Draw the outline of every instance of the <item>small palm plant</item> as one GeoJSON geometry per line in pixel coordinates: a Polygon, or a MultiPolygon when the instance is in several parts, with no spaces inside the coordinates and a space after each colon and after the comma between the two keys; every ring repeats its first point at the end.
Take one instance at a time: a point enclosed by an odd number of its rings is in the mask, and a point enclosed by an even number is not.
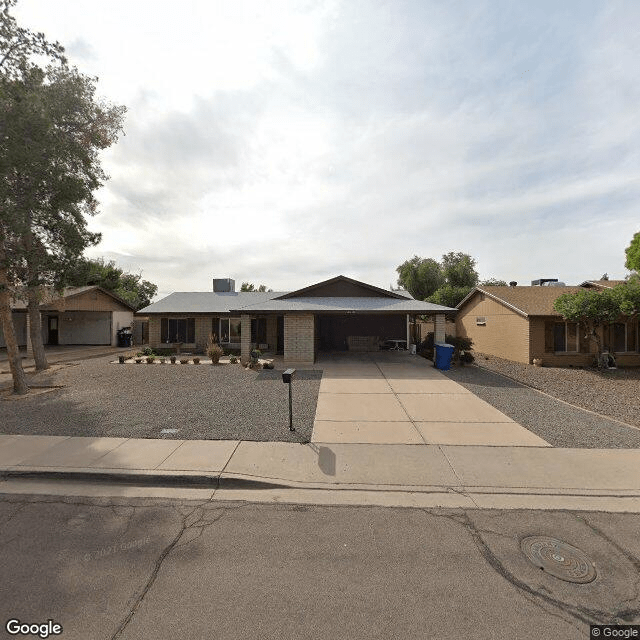
{"type": "Polygon", "coordinates": [[[211,333],[209,337],[207,345],[206,350],[207,355],[211,358],[212,364],[218,364],[220,357],[224,355],[223,349],[219,346],[216,334],[211,333]]]}

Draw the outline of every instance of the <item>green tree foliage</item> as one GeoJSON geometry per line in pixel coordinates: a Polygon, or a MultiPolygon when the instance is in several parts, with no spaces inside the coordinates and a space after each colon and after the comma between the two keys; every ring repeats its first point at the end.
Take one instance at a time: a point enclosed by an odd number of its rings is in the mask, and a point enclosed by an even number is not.
{"type": "Polygon", "coordinates": [[[142,278],[140,274],[126,273],[112,261],[105,262],[104,258],[94,259],[83,258],[68,268],[64,275],[64,281],[67,286],[84,286],[95,285],[114,293],[130,304],[137,310],[148,306],[157,292],[158,286],[142,278]]]}
{"type": "Polygon", "coordinates": [[[268,288],[263,284],[259,285],[256,289],[255,284],[247,282],[242,282],[240,290],[242,292],[252,292],[256,291],[259,292],[272,292],[273,289],[268,288]]]}
{"type": "Polygon", "coordinates": [[[34,66],[30,59],[34,56],[42,56],[66,65],[66,59],[64,55],[64,49],[58,42],[52,43],[48,42],[43,33],[34,33],[29,30],[19,26],[10,14],[10,9],[16,5],[17,0],[0,0],[0,73],[5,77],[13,79],[21,77],[23,72],[34,66]]]}
{"type": "Polygon", "coordinates": [[[476,262],[470,255],[459,252],[451,252],[441,256],[443,261],[439,262],[431,258],[423,258],[416,256],[400,265],[396,270],[399,275],[398,284],[406,289],[415,299],[427,301],[445,306],[454,307],[464,298],[479,281],[479,277],[475,267],[476,262]]]}
{"type": "MultiPolygon", "coordinates": [[[[30,234],[22,235],[15,219],[16,200],[11,197],[11,190],[3,187],[0,191],[0,209],[2,213],[0,220],[0,321],[6,345],[10,370],[12,374],[14,393],[23,394],[29,392],[22,366],[12,319],[11,298],[16,292],[16,256],[21,256],[25,250],[42,260],[44,251],[41,239],[30,234]]],[[[9,10],[16,5],[16,0],[0,0],[0,95],[0,116],[5,116],[10,107],[10,95],[8,91],[11,81],[19,81],[29,77],[36,67],[29,59],[33,56],[41,56],[51,61],[65,65],[64,49],[57,43],[50,43],[42,33],[34,33],[18,25],[9,10]]],[[[11,164],[7,162],[7,148],[25,155],[29,155],[28,139],[15,139],[3,118],[0,122],[0,158],[4,169],[11,164]]],[[[40,317],[38,313],[31,327],[32,341],[35,337],[34,352],[37,368],[47,367],[41,342],[40,317]]],[[[35,288],[30,288],[28,311],[31,319],[37,298],[35,288]]],[[[25,182],[25,176],[17,172],[13,177],[17,182],[25,182]]],[[[23,273],[22,278],[29,281],[32,275],[23,273]]],[[[0,183],[8,176],[4,175],[0,177],[0,183]]],[[[22,104],[27,104],[23,97],[22,104]]],[[[37,175],[30,182],[37,180],[37,175]]]]}
{"type": "Polygon", "coordinates": [[[447,284],[438,289],[435,293],[428,298],[428,301],[432,303],[448,307],[456,307],[469,293],[473,289],[470,287],[457,287],[447,284]]]}
{"type": "Polygon", "coordinates": [[[492,278],[479,282],[481,286],[508,286],[507,282],[503,280],[492,278]]]}
{"type": "Polygon", "coordinates": [[[612,294],[618,305],[621,314],[626,316],[631,319],[636,318],[640,315],[640,275],[633,275],[626,283],[618,285],[612,289],[612,294]]]}
{"type": "Polygon", "coordinates": [[[476,262],[470,255],[459,252],[450,252],[442,256],[442,271],[445,277],[447,284],[453,287],[460,288],[465,287],[470,289],[476,286],[479,281],[479,276],[475,268],[476,262]]]}
{"type": "Polygon", "coordinates": [[[628,246],[625,251],[626,256],[625,267],[631,271],[638,273],[640,273],[640,231],[634,234],[629,246],[628,246]]]}
{"type": "Polygon", "coordinates": [[[558,297],[554,303],[554,309],[567,321],[580,323],[585,338],[592,340],[597,346],[598,360],[600,363],[602,351],[602,343],[598,328],[615,321],[621,313],[620,302],[620,294],[612,289],[607,289],[600,291],[593,289],[585,289],[578,292],[564,294],[558,297]]]}
{"type": "Polygon", "coordinates": [[[435,260],[431,258],[421,258],[417,255],[401,264],[396,270],[399,275],[397,283],[408,291],[415,299],[424,300],[445,284],[445,278],[440,264],[435,260]]]}

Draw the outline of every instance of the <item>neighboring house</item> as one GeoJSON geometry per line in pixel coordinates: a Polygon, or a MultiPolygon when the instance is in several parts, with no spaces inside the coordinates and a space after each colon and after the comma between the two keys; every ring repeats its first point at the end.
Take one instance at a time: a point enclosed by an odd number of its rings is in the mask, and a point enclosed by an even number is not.
{"type": "MultiPolygon", "coordinates": [[[[555,300],[562,294],[579,292],[583,287],[598,288],[602,289],[624,281],[587,281],[579,287],[557,286],[535,286],[477,287],[459,304],[456,319],[458,335],[471,338],[476,351],[523,363],[532,363],[534,359],[541,359],[546,366],[588,366],[592,364],[596,348],[593,341],[586,339],[576,323],[566,322],[553,308],[555,300]]],[[[604,348],[614,354],[618,363],[622,365],[640,365],[638,321],[621,318],[619,322],[599,329],[604,348]]]]}
{"type": "Polygon", "coordinates": [[[579,286],[583,288],[594,288],[602,290],[603,289],[610,289],[620,284],[623,284],[627,281],[623,280],[594,280],[590,281],[589,280],[582,282],[579,286]]]}
{"type": "MultiPolygon", "coordinates": [[[[117,345],[117,329],[132,326],[134,308],[116,295],[97,286],[66,288],[62,294],[47,293],[40,306],[42,325],[42,337],[45,345],[117,345]]],[[[27,346],[28,336],[28,317],[26,303],[21,300],[15,300],[12,304],[12,316],[19,346],[27,346]]],[[[0,330],[0,347],[6,346],[0,330]]]]}
{"type": "Polygon", "coordinates": [[[314,363],[318,351],[363,350],[377,350],[380,341],[388,338],[409,341],[409,322],[414,315],[435,314],[437,329],[444,341],[445,315],[457,313],[454,309],[415,300],[406,291],[389,291],[343,276],[339,276],[292,292],[236,292],[233,279],[214,279],[212,292],[176,292],[138,312],[149,319],[149,343],[152,348],[182,342],[187,349],[203,350],[211,333],[216,335],[223,347],[241,349],[241,358],[248,358],[253,345],[284,354],[285,362],[314,363]]]}

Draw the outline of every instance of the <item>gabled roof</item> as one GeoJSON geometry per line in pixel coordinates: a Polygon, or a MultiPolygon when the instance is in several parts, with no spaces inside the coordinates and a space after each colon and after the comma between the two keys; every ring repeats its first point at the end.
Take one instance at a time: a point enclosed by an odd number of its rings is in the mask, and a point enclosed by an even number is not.
{"type": "Polygon", "coordinates": [[[560,316],[553,308],[553,304],[558,297],[566,293],[575,293],[584,289],[580,287],[529,286],[494,286],[490,287],[475,287],[456,307],[460,309],[477,293],[481,293],[501,303],[524,317],[537,316],[560,316]]]}
{"type": "Polygon", "coordinates": [[[628,281],[624,280],[588,280],[583,282],[578,286],[585,288],[592,288],[609,289],[614,287],[620,284],[624,284],[628,281]]]}
{"type": "Polygon", "coordinates": [[[359,295],[363,297],[370,297],[405,298],[406,296],[399,292],[386,290],[363,282],[352,279],[342,275],[302,288],[296,291],[281,294],[278,299],[318,297],[355,297],[359,295]],[[343,284],[345,289],[353,295],[331,295],[329,291],[336,288],[334,287],[339,284],[343,284]],[[327,295],[322,296],[322,290],[327,289],[327,295]],[[355,291],[361,291],[360,295],[355,291]]]}
{"type": "MultiPolygon", "coordinates": [[[[60,300],[67,300],[95,290],[99,291],[115,300],[135,312],[135,308],[129,303],[112,292],[96,285],[91,286],[73,287],[64,288],[62,292],[57,292],[52,289],[48,289],[44,294],[41,304],[39,305],[42,310],[47,309],[53,306],[60,300]]],[[[16,310],[21,309],[26,309],[28,304],[22,299],[16,299],[12,301],[11,307],[16,310]]]]}

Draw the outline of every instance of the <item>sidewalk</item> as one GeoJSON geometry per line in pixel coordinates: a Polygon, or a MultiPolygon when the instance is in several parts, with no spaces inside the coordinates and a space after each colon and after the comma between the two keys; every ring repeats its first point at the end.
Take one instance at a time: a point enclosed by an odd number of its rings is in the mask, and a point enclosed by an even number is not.
{"type": "Polygon", "coordinates": [[[0,493],[27,493],[61,495],[180,497],[204,500],[236,500],[328,504],[353,504],[394,506],[523,509],[563,509],[640,512],[640,449],[565,449],[542,447],[517,447],[434,445],[322,443],[297,444],[276,442],[216,441],[0,435],[0,493]]]}

